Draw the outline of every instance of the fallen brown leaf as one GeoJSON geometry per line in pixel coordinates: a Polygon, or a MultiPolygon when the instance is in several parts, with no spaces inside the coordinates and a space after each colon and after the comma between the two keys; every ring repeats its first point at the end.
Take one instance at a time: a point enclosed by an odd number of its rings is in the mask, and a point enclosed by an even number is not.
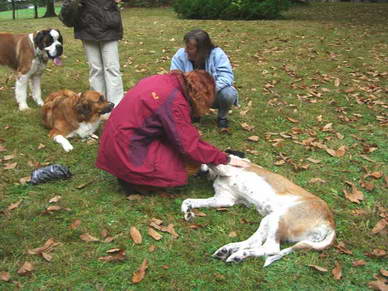
{"type": "Polygon", "coordinates": [[[340,280],[342,277],[342,268],[339,262],[337,261],[336,260],[335,267],[332,271],[333,276],[336,280],[340,280]]]}
{"type": "Polygon", "coordinates": [[[326,183],[326,181],[320,178],[314,178],[310,179],[309,183],[326,183]]]}
{"type": "Polygon", "coordinates": [[[361,266],[367,265],[365,264],[367,263],[363,260],[357,260],[352,262],[352,266],[356,267],[361,266]]]}
{"type": "Polygon", "coordinates": [[[385,277],[388,277],[388,270],[380,269],[380,273],[385,277]]]}
{"type": "Polygon", "coordinates": [[[16,156],[16,154],[13,154],[9,155],[5,155],[3,158],[4,161],[7,161],[15,158],[16,156]]]}
{"type": "Polygon", "coordinates": [[[288,118],[286,119],[293,123],[299,123],[299,120],[289,117],[285,117],[288,118]]]}
{"type": "Polygon", "coordinates": [[[159,219],[155,218],[151,218],[151,222],[156,223],[154,224],[159,225],[163,224],[163,221],[159,219]]]}
{"type": "Polygon", "coordinates": [[[109,262],[122,261],[126,259],[126,253],[124,249],[110,249],[112,250],[108,250],[107,253],[111,254],[111,255],[99,257],[98,260],[100,261],[109,262]]]}
{"type": "Polygon", "coordinates": [[[54,206],[48,206],[46,209],[47,212],[51,212],[58,211],[62,209],[62,207],[57,205],[52,205],[54,206]]]}
{"type": "Polygon", "coordinates": [[[170,233],[173,237],[173,238],[177,239],[179,236],[176,232],[174,228],[174,224],[169,224],[166,229],[166,232],[170,233]]]}
{"type": "Polygon", "coordinates": [[[0,278],[3,282],[4,281],[8,282],[10,280],[10,276],[9,272],[3,272],[5,271],[1,272],[0,273],[0,278]]]}
{"type": "Polygon", "coordinates": [[[237,237],[237,233],[234,231],[233,231],[229,233],[228,236],[229,237],[233,238],[236,237],[237,237]]]}
{"type": "Polygon", "coordinates": [[[374,184],[370,182],[364,181],[360,181],[360,183],[361,187],[367,190],[368,191],[372,191],[374,188],[374,184]]]}
{"type": "Polygon", "coordinates": [[[19,179],[19,183],[23,185],[26,184],[31,181],[31,176],[25,176],[27,177],[23,177],[19,179]]]}
{"type": "Polygon", "coordinates": [[[315,164],[317,164],[321,162],[321,160],[317,160],[312,158],[307,158],[307,160],[315,164]]]}
{"type": "Polygon", "coordinates": [[[132,194],[128,196],[127,199],[131,201],[140,200],[144,199],[144,195],[134,194],[132,194]]]}
{"type": "Polygon", "coordinates": [[[346,181],[347,184],[351,185],[352,189],[352,192],[348,192],[345,188],[343,191],[345,195],[346,198],[352,202],[359,204],[361,200],[365,199],[364,198],[363,193],[357,189],[353,183],[346,181]]]}
{"type": "Polygon", "coordinates": [[[72,221],[74,222],[68,227],[73,230],[77,229],[80,225],[81,224],[81,220],[77,219],[76,220],[72,221]]]}
{"type": "Polygon", "coordinates": [[[372,281],[368,283],[368,287],[374,290],[383,291],[387,291],[388,289],[388,288],[384,281],[382,280],[375,280],[377,281],[372,281]]]}
{"type": "Polygon", "coordinates": [[[197,224],[191,224],[188,226],[191,230],[192,229],[196,230],[197,229],[203,228],[207,225],[197,224]]]}
{"type": "Polygon", "coordinates": [[[193,209],[193,213],[194,211],[195,216],[200,217],[205,217],[208,215],[206,214],[205,213],[200,211],[197,209],[193,209]]]}
{"type": "Polygon", "coordinates": [[[241,123],[241,127],[245,130],[247,131],[251,131],[256,127],[254,126],[253,126],[245,122],[243,123],[241,123]]]}
{"type": "Polygon", "coordinates": [[[149,252],[154,252],[156,250],[156,246],[154,245],[150,245],[148,249],[149,252]]]}
{"type": "Polygon", "coordinates": [[[33,264],[27,261],[26,261],[17,272],[18,274],[22,276],[27,275],[29,275],[33,270],[33,264]]]}
{"type": "Polygon", "coordinates": [[[144,278],[146,270],[148,267],[148,263],[146,259],[144,259],[142,264],[140,266],[138,270],[134,272],[132,278],[132,282],[136,284],[137,283],[141,282],[144,278]]]}
{"type": "Polygon", "coordinates": [[[18,202],[13,203],[9,205],[7,209],[10,211],[19,207],[22,201],[23,200],[19,200],[18,202]]]}
{"type": "Polygon", "coordinates": [[[374,258],[385,257],[387,254],[385,250],[379,249],[373,249],[372,252],[365,254],[368,256],[374,258]]]}
{"type": "Polygon", "coordinates": [[[96,242],[101,241],[98,238],[94,237],[87,233],[82,234],[80,235],[80,239],[86,242],[96,242]]]}
{"type": "Polygon", "coordinates": [[[55,196],[49,200],[49,203],[55,203],[59,201],[62,197],[59,195],[57,195],[55,196]]]}
{"type": "Polygon", "coordinates": [[[50,262],[52,260],[52,256],[49,254],[45,252],[42,252],[41,255],[46,261],[50,262]]]}
{"type": "Polygon", "coordinates": [[[340,242],[334,247],[336,248],[342,252],[343,253],[350,255],[352,255],[352,251],[346,248],[345,244],[344,242],[340,242]]]}
{"type": "Polygon", "coordinates": [[[320,272],[327,272],[329,271],[325,268],[320,266],[310,264],[310,265],[307,266],[311,267],[316,270],[320,272]]]}
{"type": "Polygon", "coordinates": [[[4,167],[5,170],[8,170],[15,169],[17,165],[17,162],[13,163],[6,163],[4,167]]]}
{"type": "Polygon", "coordinates": [[[148,233],[152,238],[156,240],[160,240],[162,239],[162,235],[155,231],[153,228],[149,227],[148,229],[148,233]]]}
{"type": "Polygon", "coordinates": [[[382,231],[388,224],[388,220],[385,218],[380,220],[376,223],[376,224],[372,230],[372,233],[375,234],[376,234],[382,231]]]}
{"type": "Polygon", "coordinates": [[[42,149],[46,147],[44,144],[40,143],[37,148],[40,149],[42,149]]]}
{"type": "Polygon", "coordinates": [[[258,142],[259,141],[259,137],[257,136],[251,136],[247,138],[248,140],[254,142],[258,142]]]}
{"type": "Polygon", "coordinates": [[[30,249],[26,252],[30,255],[38,255],[43,253],[43,252],[47,253],[52,251],[54,247],[55,247],[61,244],[60,243],[55,241],[53,238],[49,238],[42,247],[39,247],[34,249],[30,249]]]}
{"type": "Polygon", "coordinates": [[[142,242],[142,238],[141,234],[137,228],[133,226],[130,229],[130,235],[135,244],[141,244],[142,242]]]}

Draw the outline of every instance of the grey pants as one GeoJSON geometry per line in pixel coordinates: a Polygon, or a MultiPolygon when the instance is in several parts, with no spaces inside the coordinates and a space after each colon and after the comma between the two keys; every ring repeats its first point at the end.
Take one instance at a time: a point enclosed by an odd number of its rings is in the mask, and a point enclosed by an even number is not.
{"type": "Polygon", "coordinates": [[[89,77],[90,89],[97,91],[104,95],[107,99],[109,101],[113,103],[117,106],[123,97],[124,92],[120,68],[118,48],[118,41],[83,41],[84,48],[89,66],[89,77]]]}
{"type": "Polygon", "coordinates": [[[228,114],[228,112],[230,109],[232,105],[238,105],[238,93],[236,89],[234,87],[230,86],[231,87],[226,87],[222,89],[217,93],[215,102],[212,107],[217,108],[218,110],[218,118],[222,119],[227,118],[228,114]]]}

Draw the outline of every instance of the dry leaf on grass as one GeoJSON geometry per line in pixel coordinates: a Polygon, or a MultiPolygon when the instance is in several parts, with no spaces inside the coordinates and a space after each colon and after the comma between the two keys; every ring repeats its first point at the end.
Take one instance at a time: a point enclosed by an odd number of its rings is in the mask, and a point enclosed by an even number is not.
{"type": "Polygon", "coordinates": [[[352,262],[352,266],[357,267],[366,265],[366,262],[363,260],[357,260],[352,262]]]}
{"type": "Polygon", "coordinates": [[[315,164],[317,164],[321,162],[321,160],[317,160],[312,158],[307,158],[307,160],[315,164]]]}
{"type": "Polygon", "coordinates": [[[388,271],[383,269],[380,269],[380,273],[385,277],[388,277],[388,271]]]}
{"type": "Polygon", "coordinates": [[[352,191],[350,192],[345,189],[343,191],[345,195],[346,198],[352,202],[359,204],[361,200],[365,199],[364,198],[363,193],[357,189],[355,185],[353,183],[346,181],[346,183],[350,185],[352,189],[352,191]]]}
{"type": "Polygon", "coordinates": [[[233,231],[229,233],[228,236],[229,237],[233,238],[236,237],[237,237],[237,233],[234,231],[233,231]]]}
{"type": "Polygon", "coordinates": [[[197,209],[193,209],[193,211],[196,217],[205,217],[208,215],[206,214],[205,213],[200,211],[197,209]]]}
{"type": "Polygon", "coordinates": [[[372,230],[372,233],[375,234],[376,234],[382,231],[388,224],[388,220],[385,218],[380,220],[379,220],[372,230]]]}
{"type": "Polygon", "coordinates": [[[149,252],[154,252],[156,250],[156,246],[154,245],[150,245],[148,249],[149,252]]]}
{"type": "Polygon", "coordinates": [[[384,280],[375,280],[377,281],[372,281],[368,283],[368,287],[374,290],[383,291],[388,291],[388,285],[386,285],[384,280]]]}
{"type": "Polygon", "coordinates": [[[309,183],[326,183],[326,181],[320,178],[314,178],[310,179],[309,183]]]}
{"type": "Polygon", "coordinates": [[[19,183],[23,185],[24,185],[31,181],[31,176],[25,176],[27,177],[23,177],[19,179],[19,183]]]}
{"type": "Polygon", "coordinates": [[[55,196],[49,200],[49,203],[55,203],[59,201],[62,197],[59,195],[57,195],[55,196]]]}
{"type": "Polygon", "coordinates": [[[82,234],[80,235],[80,239],[86,242],[96,242],[101,241],[98,238],[94,237],[87,233],[82,234]]]}
{"type": "Polygon", "coordinates": [[[245,130],[247,131],[251,131],[256,127],[245,122],[243,123],[241,123],[241,127],[245,130]]]}
{"type": "Polygon", "coordinates": [[[15,158],[16,156],[16,154],[13,154],[9,155],[5,155],[3,158],[4,161],[7,161],[15,158]]]}
{"type": "Polygon", "coordinates": [[[379,249],[373,249],[372,252],[368,253],[365,254],[370,257],[375,258],[385,257],[387,254],[385,250],[379,249]]]}
{"type": "Polygon", "coordinates": [[[15,169],[17,165],[17,162],[13,163],[6,163],[4,167],[5,170],[8,170],[15,169]]]}
{"type": "Polygon", "coordinates": [[[137,283],[141,282],[144,279],[145,273],[148,267],[148,263],[146,259],[145,258],[143,262],[140,266],[138,270],[134,272],[132,278],[132,282],[136,284],[137,283]]]}
{"type": "Polygon", "coordinates": [[[128,196],[127,199],[131,201],[140,200],[144,199],[144,195],[134,194],[132,194],[128,196]]]}
{"type": "Polygon", "coordinates": [[[162,235],[160,234],[152,228],[150,226],[148,229],[148,233],[152,238],[156,240],[160,240],[162,239],[162,235]]]}
{"type": "Polygon", "coordinates": [[[62,207],[57,205],[52,205],[54,206],[49,206],[46,208],[46,212],[51,212],[58,211],[62,209],[62,207]]]}
{"type": "Polygon", "coordinates": [[[320,266],[309,264],[311,265],[307,265],[310,267],[320,272],[327,272],[329,271],[325,268],[320,266]]]}
{"type": "Polygon", "coordinates": [[[336,248],[342,252],[343,253],[350,255],[352,255],[352,251],[346,248],[345,243],[343,242],[339,242],[336,246],[335,244],[335,248],[336,248]]]}
{"type": "Polygon", "coordinates": [[[135,244],[141,244],[142,242],[142,238],[141,234],[137,228],[133,226],[130,229],[130,235],[135,244]]]}
{"type": "Polygon", "coordinates": [[[39,247],[34,249],[30,249],[26,252],[30,255],[42,255],[42,253],[46,253],[46,254],[52,251],[54,247],[55,247],[61,244],[62,243],[56,242],[53,238],[49,238],[42,247],[39,247]]]}
{"type": "Polygon", "coordinates": [[[10,211],[15,209],[19,207],[22,201],[23,200],[19,200],[18,202],[10,204],[7,209],[10,211]]]}
{"type": "Polygon", "coordinates": [[[337,280],[340,280],[342,277],[342,268],[339,262],[337,261],[336,260],[335,267],[332,271],[332,273],[333,277],[337,280]]]}
{"type": "Polygon", "coordinates": [[[293,123],[299,123],[299,120],[289,117],[285,117],[288,118],[286,119],[293,123]]]}
{"type": "Polygon", "coordinates": [[[68,227],[73,230],[77,229],[80,225],[81,224],[81,220],[77,219],[76,220],[72,221],[74,222],[68,227]]]}
{"type": "Polygon", "coordinates": [[[259,137],[257,136],[251,136],[247,138],[248,140],[254,142],[258,142],[259,141],[259,137]]]}
{"type": "Polygon", "coordinates": [[[33,270],[33,264],[27,261],[26,261],[17,272],[18,274],[22,276],[27,275],[29,275],[33,270]]]}
{"type": "Polygon", "coordinates": [[[117,248],[109,250],[106,252],[111,255],[99,257],[98,259],[99,261],[108,262],[113,262],[126,260],[126,254],[124,249],[120,249],[117,248]]]}
{"type": "Polygon", "coordinates": [[[8,282],[10,280],[10,276],[9,272],[3,272],[5,271],[1,272],[0,273],[0,278],[3,282],[4,281],[8,282]]]}

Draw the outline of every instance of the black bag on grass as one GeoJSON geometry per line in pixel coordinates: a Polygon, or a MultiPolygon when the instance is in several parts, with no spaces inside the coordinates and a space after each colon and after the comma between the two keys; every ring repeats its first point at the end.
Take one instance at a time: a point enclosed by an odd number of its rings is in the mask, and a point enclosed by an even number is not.
{"type": "Polygon", "coordinates": [[[47,182],[48,181],[58,179],[67,179],[71,177],[72,175],[68,168],[64,166],[58,164],[55,164],[40,168],[39,168],[33,171],[31,175],[31,179],[30,183],[34,185],[47,182]]]}

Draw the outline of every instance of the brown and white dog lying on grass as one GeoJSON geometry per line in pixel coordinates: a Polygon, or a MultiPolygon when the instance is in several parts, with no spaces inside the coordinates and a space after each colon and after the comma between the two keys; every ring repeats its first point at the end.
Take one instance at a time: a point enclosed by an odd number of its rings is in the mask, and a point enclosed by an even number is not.
{"type": "Polygon", "coordinates": [[[228,165],[209,166],[209,173],[211,177],[215,178],[214,182],[215,196],[207,199],[187,199],[183,201],[181,208],[186,220],[193,218],[194,214],[190,209],[204,207],[228,207],[237,204],[244,204],[248,206],[254,206],[259,213],[264,216],[257,231],[245,241],[227,244],[217,250],[212,256],[228,262],[239,262],[250,256],[257,257],[266,256],[264,267],[279,259],[295,250],[302,249],[310,249],[321,250],[331,245],[335,238],[335,224],[332,213],[327,204],[323,200],[300,187],[281,175],[273,173],[251,162],[249,168],[239,168],[228,165]],[[297,242],[293,246],[280,250],[280,241],[286,241],[297,242]]]}
{"type": "Polygon", "coordinates": [[[109,102],[97,91],[88,91],[78,94],[70,90],[60,90],[49,95],[46,99],[43,108],[43,121],[45,126],[51,130],[49,134],[56,142],[62,145],[63,149],[67,152],[73,150],[73,147],[67,139],[77,135],[83,138],[91,136],[97,129],[101,120],[101,115],[112,111],[114,104],[109,102]]]}

